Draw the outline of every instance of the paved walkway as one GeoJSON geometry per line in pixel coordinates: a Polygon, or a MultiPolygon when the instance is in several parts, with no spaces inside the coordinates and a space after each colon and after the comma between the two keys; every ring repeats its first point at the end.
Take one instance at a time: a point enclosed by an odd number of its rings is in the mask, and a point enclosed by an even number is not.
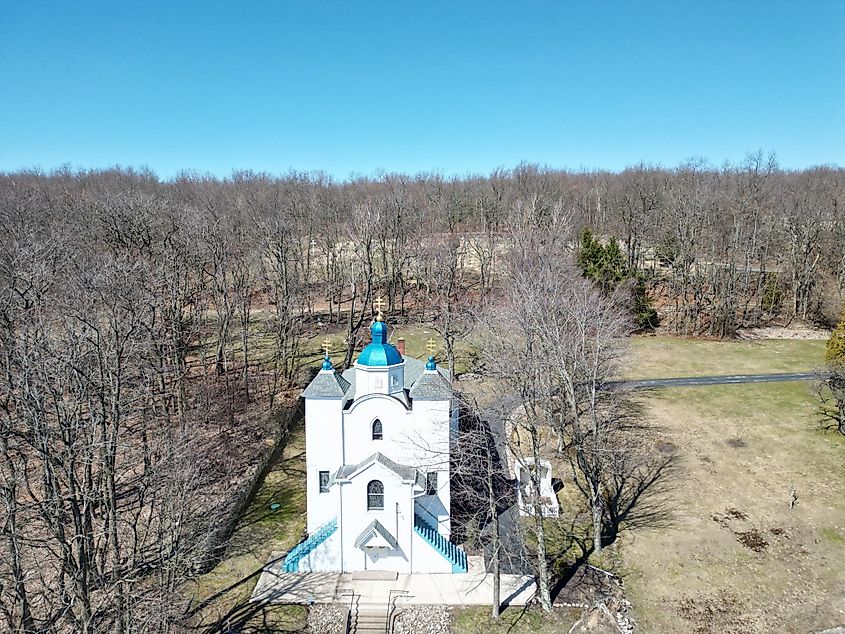
{"type": "Polygon", "coordinates": [[[636,389],[658,387],[670,387],[733,384],[762,383],[767,382],[800,381],[810,381],[825,377],[825,374],[811,373],[774,373],[773,374],[727,375],[652,379],[621,381],[614,384],[636,389]]]}
{"type": "MultiPolygon", "coordinates": [[[[484,571],[483,558],[479,556],[468,557],[469,571],[464,574],[428,574],[422,573],[390,575],[380,575],[387,578],[376,578],[366,573],[285,573],[282,569],[281,553],[271,553],[270,563],[264,570],[250,599],[251,602],[283,603],[349,603],[351,591],[358,595],[360,604],[387,604],[391,591],[404,593],[400,597],[403,604],[432,604],[462,606],[467,605],[490,605],[492,601],[492,576],[484,571]]],[[[501,575],[501,595],[504,602],[513,605],[523,605],[533,597],[535,590],[534,577],[517,575],[501,575]]]]}

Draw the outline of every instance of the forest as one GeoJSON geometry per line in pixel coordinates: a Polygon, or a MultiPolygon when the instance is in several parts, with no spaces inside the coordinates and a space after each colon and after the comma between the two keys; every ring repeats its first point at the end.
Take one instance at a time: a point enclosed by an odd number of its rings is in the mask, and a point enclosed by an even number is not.
{"type": "Polygon", "coordinates": [[[697,159],[672,168],[641,164],[618,173],[561,171],[525,164],[485,176],[391,175],[336,181],[324,174],[235,172],[227,179],[187,172],[167,181],[148,171],[131,169],[31,171],[0,174],[0,552],[0,615],[12,631],[172,631],[191,607],[184,584],[212,563],[217,553],[215,514],[270,432],[272,413],[295,397],[325,332],[342,333],[347,348],[333,352],[336,367],[348,367],[366,337],[374,298],[383,296],[392,321],[425,323],[439,333],[447,364],[455,371],[455,344],[469,333],[479,306],[502,304],[518,320],[520,296],[503,297],[501,281],[520,246],[527,279],[540,264],[520,242],[526,235],[551,234],[542,257],[576,262],[600,290],[626,296],[638,328],[687,337],[732,338],[740,329],[800,322],[829,326],[837,322],[845,291],[845,170],[825,166],[797,171],[780,169],[775,159],[756,152],[740,164],[716,167],[697,159]]]}

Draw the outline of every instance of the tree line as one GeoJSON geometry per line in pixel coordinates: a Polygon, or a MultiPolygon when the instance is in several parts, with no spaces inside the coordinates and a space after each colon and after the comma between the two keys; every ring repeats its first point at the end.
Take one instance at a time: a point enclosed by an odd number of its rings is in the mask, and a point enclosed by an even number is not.
{"type": "MultiPolygon", "coordinates": [[[[22,172],[0,174],[0,549],[0,616],[11,631],[171,631],[188,610],[184,586],[207,562],[209,515],[267,433],[259,414],[278,406],[285,390],[300,381],[313,336],[328,329],[344,333],[346,346],[337,365],[349,366],[365,335],[375,296],[383,295],[393,319],[429,322],[439,333],[454,377],[456,345],[474,323],[486,323],[498,363],[479,358],[516,395],[524,414],[511,424],[532,452],[552,436],[571,465],[589,506],[594,550],[613,533],[632,482],[626,479],[633,452],[621,442],[626,426],[619,399],[600,390],[617,358],[616,346],[626,331],[620,310],[655,311],[662,328],[683,335],[732,336],[739,327],[803,320],[831,321],[845,288],[844,171],[827,167],[787,172],[758,153],[742,164],[716,169],[696,160],[671,169],[640,165],[619,173],[573,173],[523,165],[482,177],[394,174],[336,182],[322,174],[269,175],[238,171],[226,180],[188,172],[166,182],[145,170],[22,172]],[[530,317],[516,341],[510,330],[519,314],[530,317]],[[529,367],[517,343],[531,345],[537,353],[529,367]],[[550,372],[537,359],[565,359],[550,372]]],[[[639,327],[655,327],[651,316],[639,327]]]]}

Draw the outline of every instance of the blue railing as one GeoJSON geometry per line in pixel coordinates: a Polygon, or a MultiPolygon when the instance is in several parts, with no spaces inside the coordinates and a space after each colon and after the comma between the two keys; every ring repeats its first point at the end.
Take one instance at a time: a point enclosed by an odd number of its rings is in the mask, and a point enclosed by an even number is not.
{"type": "Polygon", "coordinates": [[[448,540],[442,535],[419,515],[415,512],[414,517],[414,530],[447,560],[452,564],[452,573],[468,571],[467,557],[465,551],[460,547],[448,540]]]}
{"type": "Polygon", "coordinates": [[[286,572],[299,572],[299,562],[334,533],[337,528],[337,518],[335,517],[321,526],[304,540],[299,543],[287,553],[283,563],[283,570],[286,572]]]}

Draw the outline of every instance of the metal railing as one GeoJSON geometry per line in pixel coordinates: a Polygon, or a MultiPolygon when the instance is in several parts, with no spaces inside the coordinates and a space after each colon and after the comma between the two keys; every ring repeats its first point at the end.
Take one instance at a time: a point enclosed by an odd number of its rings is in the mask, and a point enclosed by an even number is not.
{"type": "Polygon", "coordinates": [[[394,621],[396,617],[395,611],[396,607],[395,603],[398,598],[408,598],[413,597],[405,590],[390,590],[389,593],[387,611],[387,619],[385,625],[385,634],[391,634],[394,629],[394,621]]]}
{"type": "Polygon", "coordinates": [[[468,572],[468,560],[465,552],[461,547],[447,539],[431,526],[421,517],[415,513],[414,518],[414,530],[418,534],[436,550],[448,561],[452,564],[452,572],[468,572]]]}
{"type": "Polygon", "coordinates": [[[342,630],[342,634],[352,634],[354,630],[353,621],[353,616],[354,604],[356,596],[355,592],[351,590],[343,592],[339,595],[340,597],[349,596],[350,598],[349,605],[347,609],[342,630]]]}
{"type": "Polygon", "coordinates": [[[337,519],[336,516],[318,528],[314,533],[291,549],[285,558],[282,569],[286,572],[298,572],[298,567],[300,560],[306,556],[335,532],[337,528],[337,519]]]}

